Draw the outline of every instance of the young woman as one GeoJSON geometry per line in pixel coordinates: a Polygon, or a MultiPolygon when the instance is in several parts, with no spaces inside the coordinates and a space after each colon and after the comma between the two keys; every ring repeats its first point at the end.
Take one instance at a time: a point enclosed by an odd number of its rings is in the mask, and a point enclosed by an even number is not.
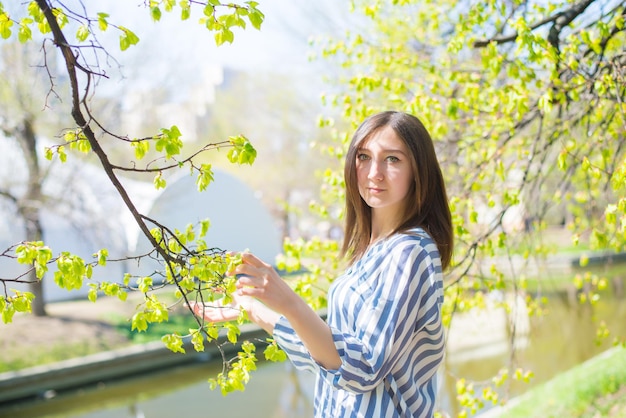
{"type": "Polygon", "coordinates": [[[441,316],[442,292],[442,271],[449,265],[453,248],[452,224],[444,182],[430,135],[417,118],[402,112],[388,111],[368,117],[356,131],[346,156],[345,166],[346,198],[346,225],[342,253],[349,261],[349,268],[329,288],[327,322],[323,321],[279,276],[271,266],[251,254],[243,254],[243,262],[232,272],[240,276],[233,310],[221,306],[194,306],[194,312],[211,322],[235,319],[240,309],[245,309],[250,319],[270,333],[297,368],[309,370],[317,375],[314,408],[316,417],[429,417],[433,415],[437,390],[436,373],[443,357],[444,339],[441,316]]]}

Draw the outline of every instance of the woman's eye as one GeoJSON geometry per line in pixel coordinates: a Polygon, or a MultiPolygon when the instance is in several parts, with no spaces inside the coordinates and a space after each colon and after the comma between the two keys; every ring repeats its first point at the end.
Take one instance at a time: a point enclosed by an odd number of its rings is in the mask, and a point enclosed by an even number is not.
{"type": "Polygon", "coordinates": [[[366,154],[358,154],[357,156],[357,160],[362,161],[370,159],[368,158],[370,157],[366,154]]]}
{"type": "Polygon", "coordinates": [[[388,156],[387,159],[390,162],[397,162],[401,160],[397,157],[393,156],[388,156]]]}

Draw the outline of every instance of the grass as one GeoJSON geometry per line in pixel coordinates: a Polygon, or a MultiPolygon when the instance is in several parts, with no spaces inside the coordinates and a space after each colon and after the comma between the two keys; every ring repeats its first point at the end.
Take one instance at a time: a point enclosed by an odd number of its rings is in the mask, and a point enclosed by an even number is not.
{"type": "Polygon", "coordinates": [[[118,331],[134,344],[141,344],[156,341],[160,341],[163,335],[173,333],[177,333],[182,336],[188,334],[190,328],[198,328],[198,324],[191,315],[178,314],[180,315],[170,315],[168,322],[160,323],[151,323],[148,327],[146,331],[139,332],[136,330],[131,330],[131,326],[127,318],[120,316],[111,316],[108,320],[118,331]]]}
{"type": "Polygon", "coordinates": [[[43,349],[39,346],[31,347],[25,347],[21,346],[9,349],[5,349],[0,360],[0,373],[20,370],[33,367],[81,357],[117,348],[120,345],[110,344],[104,341],[79,341],[75,342],[50,344],[43,349]]]}
{"type": "Polygon", "coordinates": [[[501,416],[509,418],[523,418],[536,417],[549,418],[553,417],[584,418],[614,418],[626,416],[626,347],[616,346],[597,356],[561,374],[546,382],[531,389],[508,406],[505,407],[501,416]]]}

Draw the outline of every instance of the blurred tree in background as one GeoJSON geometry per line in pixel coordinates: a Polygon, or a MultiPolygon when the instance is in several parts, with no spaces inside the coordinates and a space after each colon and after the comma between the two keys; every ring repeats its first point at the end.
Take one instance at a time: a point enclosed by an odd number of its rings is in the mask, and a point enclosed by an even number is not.
{"type": "MultiPolygon", "coordinates": [[[[353,130],[367,115],[389,108],[407,111],[420,117],[433,136],[446,180],[454,218],[456,246],[454,265],[447,277],[445,310],[449,321],[453,313],[484,307],[486,296],[493,290],[524,295],[531,314],[541,303],[541,281],[528,290],[526,268],[531,259],[543,259],[558,249],[574,245],[584,249],[623,252],[626,242],[626,166],[625,151],[626,113],[624,1],[502,1],[356,0],[351,3],[359,21],[343,38],[317,40],[318,55],[343,68],[332,93],[324,97],[329,106],[342,110],[342,120],[350,122],[349,129],[335,129],[334,144],[325,149],[341,161],[353,130]],[[553,236],[566,237],[566,241],[554,240],[553,236]]],[[[342,201],[344,192],[340,170],[327,175],[327,202],[342,201]]],[[[582,301],[595,299],[603,280],[585,283],[590,293],[581,295],[582,301]]],[[[334,126],[335,119],[321,119],[321,126],[334,126]]],[[[465,405],[475,412],[477,403],[471,401],[465,405]]],[[[612,335],[614,342],[624,341],[622,336],[612,335]]]]}

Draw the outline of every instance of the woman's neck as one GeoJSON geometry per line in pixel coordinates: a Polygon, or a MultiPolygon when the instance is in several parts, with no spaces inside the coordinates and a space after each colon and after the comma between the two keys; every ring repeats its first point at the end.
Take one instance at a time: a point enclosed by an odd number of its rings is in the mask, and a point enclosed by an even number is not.
{"type": "Polygon", "coordinates": [[[394,218],[380,215],[379,213],[378,217],[374,211],[372,214],[372,225],[370,237],[370,245],[390,235],[396,228],[398,223],[394,218]]]}

